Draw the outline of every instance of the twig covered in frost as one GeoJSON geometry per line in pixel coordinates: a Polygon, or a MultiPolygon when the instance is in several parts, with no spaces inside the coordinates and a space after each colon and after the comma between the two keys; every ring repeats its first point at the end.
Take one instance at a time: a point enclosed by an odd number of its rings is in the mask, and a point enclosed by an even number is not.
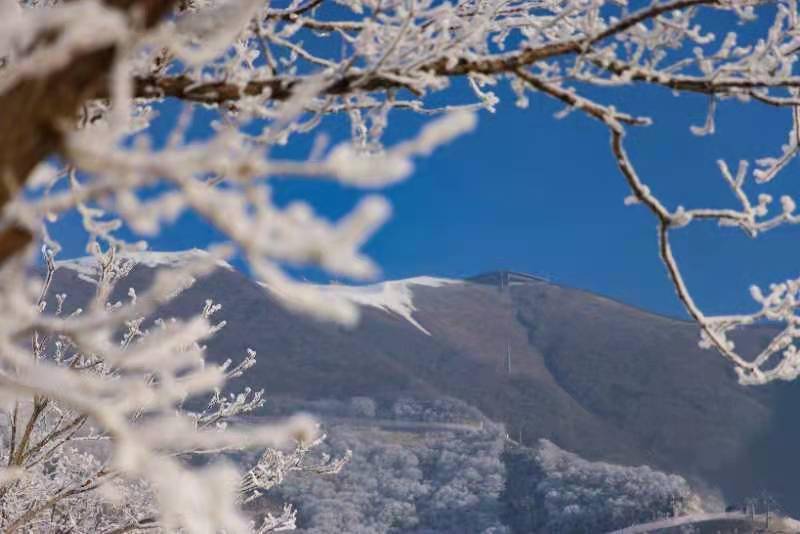
{"type": "MultiPolygon", "coordinates": [[[[52,530],[62,524],[80,532],[110,531],[116,528],[183,528],[190,532],[203,532],[208,528],[247,532],[254,528],[241,515],[238,504],[271,487],[266,480],[280,481],[290,469],[335,473],[347,459],[316,465],[304,461],[317,442],[315,421],[303,415],[269,426],[235,425],[229,428],[225,423],[263,405],[263,391],[225,395],[219,388],[222,378],[239,377],[254,365],[256,355],[252,349],[236,367],[229,362],[216,369],[202,362],[200,340],[224,327],[224,323],[210,323],[219,306],[208,300],[198,317],[200,328],[173,320],[156,320],[146,329],[143,319],[112,322],[123,327],[121,334],[103,342],[70,332],[33,333],[34,359],[23,347],[11,343],[3,346],[15,365],[0,371],[0,386],[9,399],[7,438],[0,460],[13,475],[0,483],[0,526],[7,532],[28,529],[49,514],[52,530]],[[243,473],[221,464],[198,470],[189,469],[183,459],[193,455],[266,448],[255,465],[243,473]],[[182,408],[191,397],[211,390],[211,401],[199,414],[182,408]],[[286,455],[279,449],[289,444],[295,451],[286,455]]],[[[108,254],[100,256],[93,280],[107,307],[110,285],[121,283],[129,270],[129,258],[108,254]]],[[[288,508],[281,517],[265,517],[259,531],[293,525],[294,513],[288,508]]],[[[44,249],[47,271],[45,290],[57,269],[50,250],[44,249]]],[[[46,290],[37,299],[43,312],[48,302],[46,290]]],[[[64,313],[62,296],[56,314],[64,313]]],[[[139,302],[134,291],[130,300],[139,302]]],[[[108,328],[107,335],[120,331],[108,328]]]]}
{"type": "MultiPolygon", "coordinates": [[[[719,350],[747,384],[795,378],[800,371],[798,310],[800,279],[752,290],[756,312],[707,317],[693,298],[671,246],[672,233],[706,220],[739,229],[752,237],[799,221],[794,198],[752,194],[760,182],[776,183],[797,155],[800,33],[796,0],[657,0],[629,5],[626,1],[475,0],[336,0],[334,7],[320,0],[279,4],[257,0],[5,0],[0,5],[0,307],[7,311],[0,322],[0,393],[7,409],[9,434],[3,450],[8,466],[0,493],[0,524],[22,528],[46,510],[72,521],[76,515],[57,503],[104,486],[98,479],[137,481],[155,496],[108,529],[180,528],[195,532],[249,530],[239,511],[241,479],[229,466],[192,470],[178,459],[183,454],[313,442],[314,422],[303,419],[264,429],[225,424],[226,419],[259,406],[263,394],[254,389],[232,397],[222,392],[225,379],[245,373],[253,354],[237,367],[205,365],[203,341],[221,326],[212,322],[213,303],[184,321],[146,322],[164,303],[234,252],[246,259],[253,274],[289,307],[350,325],[357,319],[357,307],[293,279],[290,268],[314,266],[339,276],[365,280],[379,271],[361,248],[391,213],[389,204],[376,190],[408,178],[416,159],[474,128],[477,110],[494,110],[499,102],[492,86],[509,82],[519,105],[527,106],[530,93],[558,99],[569,112],[582,112],[609,128],[612,153],[632,192],[625,203],[643,205],[655,216],[662,260],[681,301],[702,330],[704,343],[719,350]],[[721,127],[714,119],[721,102],[771,106],[792,114],[787,143],[769,156],[733,171],[720,162],[721,176],[731,189],[734,207],[670,206],[641,177],[623,144],[629,129],[651,125],[651,120],[603,102],[605,93],[586,89],[649,85],[706,96],[710,106],[693,133],[710,136],[721,127]],[[124,259],[147,247],[145,241],[126,242],[119,231],[125,227],[142,239],[157,235],[189,210],[203,218],[233,244],[157,277],[152,287],[121,302],[108,301],[133,265],[124,259]],[[29,270],[31,243],[45,244],[49,270],[60,247],[50,233],[51,225],[70,213],[77,214],[98,269],[83,275],[95,284],[95,296],[85,309],[69,311],[63,295],[45,301],[51,279],[37,285],[29,270]],[[279,206],[272,193],[286,179],[324,180],[370,192],[337,222],[321,216],[305,201],[279,206]],[[780,334],[758,355],[740,355],[730,338],[732,330],[761,321],[783,324],[780,334]],[[408,140],[385,144],[382,139],[395,115],[442,113],[408,140]],[[70,479],[45,477],[28,490],[25,466],[43,466],[51,453],[69,458],[70,479]],[[61,454],[75,440],[91,437],[110,445],[108,459],[61,454]],[[158,143],[152,121],[169,105],[184,107],[164,143],[158,143]],[[442,105],[431,98],[460,82],[470,86],[474,100],[442,105]],[[351,139],[330,144],[324,132],[333,114],[350,121],[351,139]],[[752,31],[718,36],[704,28],[707,15],[736,27],[766,21],[752,31]],[[309,134],[318,134],[307,157],[280,155],[280,147],[309,134]],[[192,141],[188,135],[201,107],[213,114],[208,137],[192,141]],[[183,408],[188,397],[210,394],[207,410],[189,415],[183,408]],[[193,491],[168,491],[178,484],[193,491]]],[[[275,453],[250,478],[263,486],[293,461],[275,453]]],[[[294,525],[293,510],[258,526],[265,532],[294,525]]]]}

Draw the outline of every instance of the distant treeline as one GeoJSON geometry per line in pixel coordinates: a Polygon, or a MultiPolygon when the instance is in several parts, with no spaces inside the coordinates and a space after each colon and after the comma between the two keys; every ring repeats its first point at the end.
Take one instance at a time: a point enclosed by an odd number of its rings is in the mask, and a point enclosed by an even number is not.
{"type": "Polygon", "coordinates": [[[405,398],[386,404],[359,397],[346,401],[316,401],[312,403],[284,403],[283,408],[313,410],[322,416],[376,418],[449,423],[481,420],[474,430],[415,432],[338,425],[330,428],[322,453],[339,456],[351,449],[352,461],[337,476],[321,477],[302,474],[289,477],[280,488],[280,496],[298,505],[301,531],[308,534],[361,534],[398,533],[419,534],[601,533],[658,517],[684,513],[700,506],[685,479],[643,467],[625,467],[599,462],[589,462],[543,439],[533,449],[510,442],[503,426],[491,422],[474,408],[454,399],[425,400],[405,398]]]}

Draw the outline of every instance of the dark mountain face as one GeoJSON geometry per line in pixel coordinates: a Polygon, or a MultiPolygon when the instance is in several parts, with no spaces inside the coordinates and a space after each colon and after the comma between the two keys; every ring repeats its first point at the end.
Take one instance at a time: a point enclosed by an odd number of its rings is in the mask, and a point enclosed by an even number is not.
{"type": "MultiPolygon", "coordinates": [[[[234,270],[220,268],[165,307],[161,315],[182,317],[198,312],[209,297],[224,306],[218,316],[229,323],[208,345],[211,359],[240,358],[248,346],[258,351],[258,364],[245,378],[250,385],[265,388],[268,395],[311,399],[365,396],[385,401],[401,396],[459,398],[506,425],[510,436],[527,444],[543,437],[588,459],[632,465],[645,464],[682,475],[696,483],[720,488],[730,503],[765,489],[775,494],[789,512],[800,513],[800,491],[794,483],[800,470],[800,427],[795,423],[794,408],[800,398],[800,384],[779,384],[754,388],[739,386],[732,371],[717,354],[697,348],[698,334],[694,324],[651,314],[593,294],[552,284],[543,279],[514,273],[491,273],[461,282],[414,279],[357,289],[333,286],[330,290],[365,304],[360,325],[350,330],[290,313],[280,306],[268,291],[234,270]]],[[[70,294],[67,309],[85,300],[91,289],[72,268],[58,269],[55,290],[70,294]]],[[[141,264],[117,290],[122,297],[130,286],[140,292],[149,284],[154,270],[141,264]]],[[[752,329],[738,340],[739,346],[761,347],[768,336],[767,330],[752,329]]]]}

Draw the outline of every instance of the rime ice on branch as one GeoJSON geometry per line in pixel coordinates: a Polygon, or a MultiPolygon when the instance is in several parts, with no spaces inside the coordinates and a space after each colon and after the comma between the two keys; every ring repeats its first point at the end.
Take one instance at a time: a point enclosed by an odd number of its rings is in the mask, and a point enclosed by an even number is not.
{"type": "MultiPolygon", "coordinates": [[[[0,386],[4,396],[3,445],[0,456],[4,468],[0,488],[0,526],[5,532],[34,531],[115,532],[148,529],[263,533],[294,528],[296,513],[288,504],[278,517],[267,515],[254,522],[243,517],[239,507],[281,482],[289,471],[305,470],[320,474],[338,473],[346,459],[310,460],[308,452],[320,442],[316,423],[307,416],[296,416],[277,425],[254,427],[236,423],[236,419],[262,406],[264,391],[224,392],[223,381],[243,376],[256,363],[256,353],[251,350],[235,365],[229,360],[217,367],[204,363],[202,341],[226,326],[213,320],[221,307],[208,300],[195,318],[185,321],[134,315],[192,285],[188,270],[196,275],[216,264],[210,255],[195,255],[191,267],[160,270],[152,288],[140,295],[129,288],[127,303],[109,301],[114,288],[123,283],[138,259],[137,255],[117,255],[113,247],[93,264],[84,260],[79,266],[81,279],[95,285],[95,294],[85,309],[73,307],[65,294],[51,295],[50,288],[57,267],[51,251],[45,248],[46,278],[29,317],[12,326],[23,326],[30,337],[30,349],[15,341],[14,333],[5,329],[1,347],[5,357],[0,386]],[[256,449],[263,451],[244,473],[226,463],[208,462],[208,467],[189,469],[200,458],[256,449]],[[210,397],[204,408],[194,398],[205,393],[210,397]]],[[[5,287],[1,303],[25,311],[25,290],[17,293],[18,303],[4,298],[15,293],[5,287]]]]}
{"type": "MultiPolygon", "coordinates": [[[[415,160],[474,127],[476,113],[499,105],[492,87],[508,82],[523,108],[533,93],[558,100],[566,113],[583,113],[608,127],[613,155],[632,192],[626,203],[643,205],[655,216],[662,258],[678,295],[702,330],[704,343],[717,349],[734,366],[744,384],[796,378],[800,370],[796,311],[800,279],[753,291],[757,312],[708,317],[693,300],[669,241],[673,233],[700,221],[714,221],[756,237],[773,228],[798,222],[793,198],[783,196],[777,209],[769,196],[757,193],[758,183],[778,182],[800,146],[800,79],[794,69],[800,48],[797,3],[791,0],[678,0],[647,2],[568,0],[295,0],[277,3],[260,0],[0,0],[0,300],[5,311],[0,326],[0,377],[12,431],[4,453],[10,461],[3,488],[23,487],[19,462],[46,407],[57,406],[66,416],[84,417],[112,446],[108,472],[140,481],[154,491],[153,518],[134,518],[202,533],[218,528],[235,533],[249,528],[237,510],[241,480],[230,468],[190,471],[173,456],[180,451],[273,446],[312,439],[308,421],[261,429],[203,427],[217,415],[174,415],[186,398],[219,388],[230,371],[202,365],[202,340],[215,332],[209,307],[191,321],[165,321],[145,335],[141,322],[194,277],[207,273],[220,260],[239,252],[256,276],[291,308],[351,325],[358,316],[353,302],[294,281],[286,267],[317,266],[336,276],[368,280],[378,268],[360,249],[391,212],[387,201],[374,191],[410,176],[415,160]],[[652,122],[593,98],[592,87],[614,88],[632,85],[655,86],[708,97],[708,114],[689,127],[697,135],[713,135],[718,101],[785,109],[790,125],[787,144],[758,162],[740,164],[735,172],[720,162],[721,177],[731,188],[734,207],[667,205],[637,171],[623,144],[627,132],[652,122]],[[198,214],[229,240],[208,258],[159,275],[149,290],[122,303],[110,302],[111,289],[131,269],[124,258],[147,245],[119,238],[123,226],[146,240],[188,211],[198,214]],[[46,311],[41,283],[31,284],[32,249],[44,244],[49,264],[60,247],[47,230],[67,213],[77,213],[87,236],[87,252],[97,259],[97,298],[82,313],[66,313],[62,296],[46,311]],[[282,180],[325,180],[370,192],[337,222],[318,216],[307,202],[277,206],[272,194],[282,180]],[[785,328],[761,354],[741,355],[728,337],[734,329],[760,321],[781,322],[785,328]],[[431,117],[410,140],[382,143],[391,118],[402,112],[431,117]],[[183,107],[165,142],[158,141],[151,123],[169,104],[183,107]],[[446,92],[460,78],[472,89],[472,99],[434,106],[432,95],[446,92]],[[187,141],[199,108],[212,111],[211,134],[203,141],[187,141]],[[702,26],[711,17],[734,30],[759,18],[761,31],[716,36],[702,26]],[[351,139],[331,145],[324,132],[335,115],[350,121],[351,139]],[[316,140],[306,157],[284,158],[280,147],[310,134],[316,140]],[[180,495],[168,490],[176,484],[198,490],[180,495]]],[[[4,515],[2,521],[26,523],[77,488],[68,484],[36,491],[33,512],[4,515]]],[[[216,396],[212,410],[228,412],[257,403],[250,392],[244,399],[216,396]]],[[[284,524],[278,519],[262,528],[275,530],[291,523],[290,510],[284,524]]],[[[84,461],[77,471],[98,467],[84,461]]]]}

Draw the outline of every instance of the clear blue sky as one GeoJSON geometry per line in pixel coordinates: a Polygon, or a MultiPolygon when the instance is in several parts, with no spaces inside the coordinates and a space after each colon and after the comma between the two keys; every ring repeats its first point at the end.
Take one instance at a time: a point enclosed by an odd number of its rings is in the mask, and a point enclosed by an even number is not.
{"type": "MultiPolygon", "coordinates": [[[[607,131],[600,125],[576,113],[558,121],[553,115],[561,106],[535,93],[527,110],[517,109],[507,89],[497,88],[502,100],[495,115],[482,111],[478,129],[420,161],[411,179],[385,191],[394,206],[394,216],[365,249],[382,266],[385,279],[422,275],[462,277],[500,268],[541,274],[557,282],[597,292],[656,312],[684,316],[657,256],[655,227],[651,216],[643,207],[622,205],[628,190],[610,154],[607,131]]],[[[702,138],[689,134],[688,127],[704,121],[707,100],[701,96],[677,97],[661,89],[626,90],[613,101],[630,112],[650,114],[656,125],[629,131],[628,149],[643,178],[668,201],[681,199],[688,206],[736,206],[716,167],[716,160],[722,156],[735,168],[738,159],[777,155],[789,129],[789,114],[756,104],[723,103],[719,108],[716,135],[702,138]]],[[[753,242],[734,229],[719,229],[709,224],[680,232],[675,249],[686,269],[687,279],[702,305],[712,312],[732,312],[750,304],[747,287],[754,282],[762,284],[800,274],[799,228],[779,230],[753,242]]],[[[306,198],[321,212],[335,218],[348,211],[364,192],[329,184],[286,182],[275,182],[276,195],[281,204],[298,197],[306,198]]],[[[150,244],[156,251],[203,247],[220,236],[190,214],[150,244]]],[[[419,118],[398,111],[394,116],[387,140],[402,138],[420,127],[419,118]]],[[[792,163],[775,184],[782,189],[798,194],[798,163],[792,163]]],[[[60,233],[66,246],[64,256],[82,254],[82,243],[67,227],[60,233]]],[[[307,153],[312,140],[301,138],[285,152],[300,157],[307,153]]],[[[348,131],[343,119],[334,119],[325,131],[341,137],[348,131]]],[[[174,120],[174,104],[165,109],[160,129],[174,120]]],[[[192,133],[200,139],[208,132],[201,118],[192,133]]],[[[456,99],[469,97],[460,87],[450,94],[456,99]]]]}

